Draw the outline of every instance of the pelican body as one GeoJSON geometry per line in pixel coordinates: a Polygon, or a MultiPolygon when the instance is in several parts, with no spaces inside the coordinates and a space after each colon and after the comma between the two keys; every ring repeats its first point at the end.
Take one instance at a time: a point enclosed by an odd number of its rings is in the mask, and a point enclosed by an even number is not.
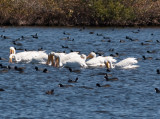
{"type": "Polygon", "coordinates": [[[139,62],[135,59],[137,58],[127,58],[115,64],[111,64],[113,63],[109,60],[105,60],[104,63],[108,70],[109,69],[116,68],[129,69],[140,67],[138,65],[134,65],[138,63],[139,62]]]}
{"type": "Polygon", "coordinates": [[[87,57],[87,59],[91,59],[90,60],[86,61],[87,66],[90,67],[105,67],[104,61],[107,60],[105,61],[109,61],[116,62],[116,59],[112,58],[114,57],[108,56],[104,56],[106,57],[100,56],[96,57],[96,54],[93,52],[91,52],[87,57]]]}
{"type": "Polygon", "coordinates": [[[10,47],[10,51],[9,62],[12,63],[14,58],[15,62],[23,62],[27,63],[34,62],[42,63],[46,62],[48,57],[46,53],[43,51],[27,51],[16,53],[15,48],[14,47],[10,47]]]}

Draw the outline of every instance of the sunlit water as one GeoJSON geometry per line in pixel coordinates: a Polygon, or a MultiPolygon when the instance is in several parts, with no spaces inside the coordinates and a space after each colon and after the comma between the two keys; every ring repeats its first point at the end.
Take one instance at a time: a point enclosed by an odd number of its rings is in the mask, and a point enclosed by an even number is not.
{"type": "MultiPolygon", "coordinates": [[[[7,72],[3,72],[0,68],[0,87],[6,91],[0,91],[0,117],[8,119],[11,118],[24,118],[33,119],[37,118],[74,119],[105,119],[110,118],[115,119],[119,118],[126,119],[138,118],[159,119],[160,111],[159,107],[160,103],[160,94],[155,93],[154,89],[155,87],[160,88],[160,76],[155,72],[160,66],[160,60],[156,60],[156,58],[160,58],[159,54],[160,52],[160,43],[156,42],[160,39],[160,28],[91,28],[93,27],[82,29],[73,27],[65,28],[59,27],[55,28],[49,27],[0,27],[0,35],[5,35],[8,39],[0,38],[0,56],[8,60],[0,60],[0,63],[6,66],[8,65],[12,66],[25,67],[24,73],[20,73],[12,69],[7,72]],[[134,57],[140,59],[144,55],[147,57],[153,57],[153,60],[144,60],[142,59],[138,61],[139,68],[127,70],[121,69],[112,69],[111,72],[107,72],[105,68],[81,69],[80,73],[71,72],[66,68],[56,68],[41,64],[33,64],[31,63],[27,64],[23,63],[19,64],[8,64],[9,50],[10,45],[18,49],[37,50],[42,47],[47,53],[52,51],[59,52],[64,52],[78,51],[82,54],[89,54],[91,51],[104,53],[103,55],[108,56],[111,54],[119,53],[119,57],[114,57],[119,61],[128,57],[134,57]],[[120,80],[111,82],[104,79],[104,73],[112,74],[112,77],[116,77],[120,80]],[[42,68],[47,68],[49,72],[45,73],[34,70],[35,66],[42,68]],[[112,86],[107,88],[101,87],[96,87],[96,83],[105,84],[109,84],[112,86]],[[60,83],[69,85],[73,85],[73,87],[63,88],[57,86],[60,83]],[[13,44],[14,40],[19,38],[24,35],[24,38],[15,42],[23,44],[19,46],[13,44]],[[79,79],[77,83],[68,83],[68,79],[75,79],[77,76],[79,79]],[[47,95],[45,92],[52,89],[56,90],[53,95],[47,95]],[[32,38],[32,35],[38,33],[38,39],[32,38]],[[132,41],[126,38],[126,36],[139,40],[132,41]],[[147,51],[152,51],[155,50],[155,53],[147,53],[147,51]],[[142,42],[150,45],[141,45],[142,42]],[[61,48],[64,46],[69,48],[61,48]],[[114,48],[114,52],[110,50],[114,48]],[[138,29],[141,30],[137,33],[138,29]],[[93,31],[93,34],[89,33],[93,31]],[[85,86],[89,88],[81,87],[85,86]]],[[[17,50],[17,52],[22,52],[22,50],[17,50]]]]}

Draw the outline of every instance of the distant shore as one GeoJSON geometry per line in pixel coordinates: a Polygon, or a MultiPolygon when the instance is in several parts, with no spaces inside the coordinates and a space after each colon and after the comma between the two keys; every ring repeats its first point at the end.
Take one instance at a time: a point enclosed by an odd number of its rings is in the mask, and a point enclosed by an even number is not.
{"type": "Polygon", "coordinates": [[[159,15],[160,7],[160,1],[156,0],[142,0],[138,1],[132,0],[80,0],[46,0],[48,1],[40,0],[31,0],[33,1],[25,0],[1,0],[0,3],[0,26],[160,26],[160,13],[159,15]]]}

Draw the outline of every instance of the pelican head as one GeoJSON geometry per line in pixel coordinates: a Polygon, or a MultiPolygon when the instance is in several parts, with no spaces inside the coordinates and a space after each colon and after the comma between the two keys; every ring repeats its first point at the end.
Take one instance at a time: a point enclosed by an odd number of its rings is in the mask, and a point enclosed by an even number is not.
{"type": "Polygon", "coordinates": [[[116,67],[114,66],[113,66],[111,61],[109,60],[105,60],[104,63],[107,69],[110,69],[116,67]]]}
{"type": "Polygon", "coordinates": [[[49,65],[51,61],[51,54],[49,52],[48,57],[46,64],[49,65]]]}
{"type": "Polygon", "coordinates": [[[87,57],[87,59],[91,59],[96,57],[96,54],[93,52],[91,52],[87,57]]]}
{"type": "Polygon", "coordinates": [[[104,61],[104,63],[107,69],[110,69],[111,68],[110,63],[109,61],[104,61]]]}
{"type": "Polygon", "coordinates": [[[48,65],[49,65],[51,61],[51,65],[54,66],[55,66],[55,55],[54,57],[55,54],[56,53],[52,52],[48,54],[48,59],[46,63],[48,65]]]}
{"type": "Polygon", "coordinates": [[[11,59],[15,58],[15,54],[10,54],[9,59],[9,63],[12,63],[13,60],[11,59]]]}
{"type": "Polygon", "coordinates": [[[58,55],[54,55],[55,60],[54,65],[55,63],[55,67],[60,67],[60,57],[58,55]]]}
{"type": "Polygon", "coordinates": [[[81,54],[81,56],[80,57],[85,60],[87,59],[85,58],[87,58],[85,54],[81,54]]]}
{"type": "Polygon", "coordinates": [[[15,48],[14,47],[10,47],[10,54],[16,54],[15,48]]]}

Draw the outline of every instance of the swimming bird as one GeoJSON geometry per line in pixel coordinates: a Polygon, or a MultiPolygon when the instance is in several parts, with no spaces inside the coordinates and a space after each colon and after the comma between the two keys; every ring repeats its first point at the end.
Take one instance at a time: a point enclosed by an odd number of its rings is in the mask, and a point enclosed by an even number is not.
{"type": "Polygon", "coordinates": [[[98,36],[103,36],[103,34],[99,33],[95,34],[98,36]]]}
{"type": "Polygon", "coordinates": [[[107,39],[107,42],[111,42],[110,38],[108,41],[107,39]]]}
{"type": "Polygon", "coordinates": [[[110,39],[110,37],[108,37],[104,36],[103,39],[110,39]]]}
{"type": "Polygon", "coordinates": [[[115,64],[111,64],[113,63],[109,60],[105,60],[104,63],[108,70],[109,69],[116,68],[129,69],[140,67],[138,65],[134,65],[138,63],[139,62],[135,59],[137,58],[127,58],[115,64]]]}
{"type": "Polygon", "coordinates": [[[147,53],[155,53],[157,51],[154,50],[152,51],[147,51],[147,53]]]}
{"type": "Polygon", "coordinates": [[[70,67],[68,68],[70,72],[75,72],[78,73],[82,71],[78,69],[74,70],[70,67]]]}
{"type": "Polygon", "coordinates": [[[60,83],[58,86],[61,87],[73,87],[73,85],[64,85],[60,83]]]}
{"type": "Polygon", "coordinates": [[[72,68],[79,67],[87,67],[86,62],[85,64],[85,59],[82,58],[81,55],[78,54],[78,52],[72,52],[67,54],[63,53],[57,53],[51,52],[50,55],[50,60],[52,56],[53,57],[55,57],[51,59],[54,60],[52,59],[56,60],[51,62],[55,63],[55,66],[58,67],[62,67],[62,66],[70,68],[68,67],[72,68]]]}
{"type": "Polygon", "coordinates": [[[137,39],[131,39],[131,41],[140,41],[137,39]]]}
{"type": "Polygon", "coordinates": [[[39,68],[36,66],[35,65],[35,70],[38,71],[43,71],[43,73],[48,73],[48,70],[46,68],[42,69],[44,68],[39,68]]]}
{"type": "Polygon", "coordinates": [[[89,34],[93,34],[95,33],[91,31],[90,33],[89,31],[89,34]]]}
{"type": "Polygon", "coordinates": [[[22,46],[22,43],[18,43],[15,41],[13,41],[13,44],[18,46],[22,46]]]}
{"type": "Polygon", "coordinates": [[[45,68],[43,71],[43,73],[48,73],[48,70],[45,68]]]}
{"type": "Polygon", "coordinates": [[[151,45],[148,43],[143,43],[142,41],[141,45],[151,45]]]}
{"type": "Polygon", "coordinates": [[[96,54],[93,52],[91,52],[87,57],[87,59],[91,59],[87,61],[86,60],[86,64],[87,66],[92,68],[97,67],[105,67],[104,61],[107,60],[109,60],[113,62],[116,62],[116,59],[112,58],[114,57],[108,56],[104,56],[106,57],[100,56],[96,57],[96,54]]]}
{"type": "Polygon", "coordinates": [[[3,39],[9,39],[11,38],[3,35],[3,37],[2,35],[3,39]]]}
{"type": "Polygon", "coordinates": [[[132,40],[133,39],[128,36],[126,36],[126,39],[132,40]]]}
{"type": "Polygon", "coordinates": [[[36,33],[35,35],[31,35],[32,37],[38,39],[38,34],[36,33]]]}
{"type": "Polygon", "coordinates": [[[142,56],[144,60],[152,60],[154,58],[150,57],[147,57],[143,55],[144,56],[142,56]]]}
{"type": "Polygon", "coordinates": [[[155,88],[156,93],[160,93],[160,90],[157,88],[155,88]]]}
{"type": "Polygon", "coordinates": [[[126,41],[124,40],[120,40],[120,43],[124,43],[126,41]]]}
{"type": "Polygon", "coordinates": [[[64,30],[63,34],[66,35],[70,35],[70,33],[66,33],[64,30]]]}
{"type": "Polygon", "coordinates": [[[160,70],[159,69],[156,70],[158,75],[159,73],[160,75],[160,70]]]}
{"type": "Polygon", "coordinates": [[[90,89],[94,89],[92,87],[84,86],[79,86],[79,88],[90,89]]]}
{"type": "Polygon", "coordinates": [[[104,85],[100,85],[98,82],[96,85],[98,87],[110,87],[110,85],[108,84],[104,85]]]}
{"type": "Polygon", "coordinates": [[[19,67],[15,66],[14,68],[15,70],[21,72],[19,73],[23,73],[25,68],[23,67],[19,67]]]}
{"type": "MultiPolygon", "coordinates": [[[[38,71],[40,71],[40,69],[36,66],[35,65],[35,70],[38,71]]],[[[41,68],[41,70],[42,70],[42,69],[41,68]]]]}
{"type": "Polygon", "coordinates": [[[67,81],[70,83],[76,83],[78,80],[78,76],[74,81],[70,79],[67,81]]]}
{"type": "Polygon", "coordinates": [[[147,40],[144,42],[154,42],[151,40],[147,40]]]}
{"type": "Polygon", "coordinates": [[[11,66],[7,65],[9,66],[3,66],[1,63],[0,66],[2,69],[0,72],[3,73],[7,73],[11,68],[11,66]]]}
{"type": "Polygon", "coordinates": [[[117,78],[109,78],[107,74],[103,77],[107,80],[105,81],[117,81],[119,79],[117,78]]]}
{"type": "Polygon", "coordinates": [[[155,58],[155,60],[160,60],[160,58],[155,58]]]}
{"type": "Polygon", "coordinates": [[[39,51],[43,51],[43,48],[42,47],[37,50],[39,51]]]}
{"type": "Polygon", "coordinates": [[[63,46],[62,44],[62,48],[70,48],[67,46],[63,46]]]}
{"type": "Polygon", "coordinates": [[[5,65],[0,64],[0,67],[3,68],[8,68],[8,66],[3,66],[5,65]]]}
{"type": "Polygon", "coordinates": [[[14,47],[10,47],[10,51],[9,62],[12,63],[13,62],[12,59],[16,60],[14,61],[18,63],[21,62],[29,63],[31,62],[35,63],[34,62],[38,63],[42,63],[42,64],[46,63],[48,57],[47,53],[46,53],[43,51],[27,51],[16,53],[15,48],[14,47]]]}
{"type": "Polygon", "coordinates": [[[0,91],[6,91],[4,89],[0,88],[0,91]]]}
{"type": "Polygon", "coordinates": [[[46,94],[51,95],[54,93],[54,89],[48,91],[46,91],[46,94]]]}
{"type": "Polygon", "coordinates": [[[126,36],[126,40],[127,39],[131,41],[138,41],[138,39],[134,39],[128,36],[126,36]]]}
{"type": "Polygon", "coordinates": [[[115,57],[119,57],[119,53],[114,53],[116,54],[110,54],[110,56],[115,57]]]}
{"type": "Polygon", "coordinates": [[[4,58],[0,57],[0,60],[7,60],[4,58]]]}

